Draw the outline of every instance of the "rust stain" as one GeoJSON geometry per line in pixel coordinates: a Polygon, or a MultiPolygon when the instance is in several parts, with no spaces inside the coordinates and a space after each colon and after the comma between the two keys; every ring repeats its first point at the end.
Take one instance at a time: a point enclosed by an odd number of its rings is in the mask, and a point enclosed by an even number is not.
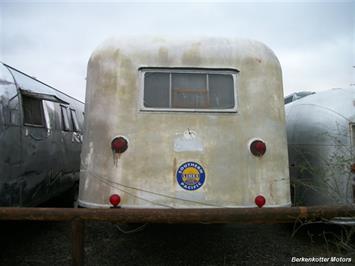
{"type": "Polygon", "coordinates": [[[269,193],[269,198],[268,200],[271,205],[271,202],[274,202],[274,196],[273,192],[274,194],[274,189],[273,182],[271,182],[269,188],[270,190],[269,191],[270,195],[269,193]]]}
{"type": "Polygon", "coordinates": [[[351,167],[351,172],[354,173],[355,173],[355,164],[352,164],[351,167]]]}
{"type": "Polygon", "coordinates": [[[173,175],[174,185],[176,183],[176,179],[175,176],[177,169],[177,162],[176,158],[174,158],[173,163],[173,175]]]}
{"type": "Polygon", "coordinates": [[[164,47],[160,47],[158,53],[158,55],[160,63],[169,63],[169,56],[168,49],[164,47]]]}
{"type": "Polygon", "coordinates": [[[120,157],[120,153],[118,153],[114,152],[113,157],[114,166],[117,167],[118,165],[118,160],[119,160],[121,156],[120,157]]]}
{"type": "Polygon", "coordinates": [[[183,54],[182,61],[185,64],[201,64],[202,60],[202,57],[200,49],[200,43],[194,43],[189,50],[188,50],[183,54]]]}
{"type": "Polygon", "coordinates": [[[308,212],[308,211],[307,207],[299,207],[300,212],[299,214],[299,218],[307,218],[308,212]]]}

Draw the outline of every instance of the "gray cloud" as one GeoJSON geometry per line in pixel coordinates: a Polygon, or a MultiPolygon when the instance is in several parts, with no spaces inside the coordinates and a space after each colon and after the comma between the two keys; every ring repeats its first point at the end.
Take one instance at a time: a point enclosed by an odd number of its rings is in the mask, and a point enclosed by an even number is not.
{"type": "Polygon", "coordinates": [[[354,82],[354,69],[350,66],[355,65],[354,54],[354,2],[314,3],[198,3],[193,4],[159,3],[44,3],[16,3],[8,2],[0,4],[1,60],[6,62],[80,99],[84,99],[86,65],[92,51],[109,36],[134,35],[197,36],[215,36],[252,38],[263,42],[271,47],[279,58],[283,68],[285,94],[298,90],[308,88],[312,90],[327,89],[334,87],[342,87],[354,82]]]}

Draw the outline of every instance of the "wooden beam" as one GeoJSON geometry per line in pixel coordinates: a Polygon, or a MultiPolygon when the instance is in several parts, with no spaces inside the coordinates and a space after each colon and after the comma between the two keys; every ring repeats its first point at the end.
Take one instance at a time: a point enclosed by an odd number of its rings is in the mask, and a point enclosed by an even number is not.
{"type": "Polygon", "coordinates": [[[79,219],[74,219],[71,224],[72,230],[72,265],[75,266],[83,266],[84,264],[84,238],[85,222],[79,219]]]}
{"type": "Polygon", "coordinates": [[[313,220],[318,219],[330,219],[336,217],[355,217],[355,206],[351,205],[347,206],[324,206],[273,208],[216,208],[194,209],[127,209],[123,208],[107,209],[85,209],[81,208],[77,209],[69,208],[24,208],[0,207],[0,220],[26,220],[49,221],[71,221],[75,219],[97,221],[107,221],[120,223],[124,224],[129,223],[167,223],[171,224],[176,223],[217,223],[221,224],[230,223],[286,223],[301,219],[313,220]]]}

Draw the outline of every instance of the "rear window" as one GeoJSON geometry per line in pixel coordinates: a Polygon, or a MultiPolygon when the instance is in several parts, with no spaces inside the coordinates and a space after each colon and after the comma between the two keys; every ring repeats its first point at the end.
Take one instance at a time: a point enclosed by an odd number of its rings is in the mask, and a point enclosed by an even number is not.
{"type": "Polygon", "coordinates": [[[151,110],[155,109],[193,111],[235,111],[236,105],[236,88],[235,88],[237,72],[236,70],[176,69],[141,69],[142,73],[143,91],[143,109],[151,110]]]}

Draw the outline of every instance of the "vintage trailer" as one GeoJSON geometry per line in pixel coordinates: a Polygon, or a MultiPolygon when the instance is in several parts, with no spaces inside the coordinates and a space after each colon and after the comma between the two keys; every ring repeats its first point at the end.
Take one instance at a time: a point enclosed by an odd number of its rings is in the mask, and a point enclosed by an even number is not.
{"type": "Polygon", "coordinates": [[[123,208],[190,208],[253,207],[260,206],[273,207],[290,206],[290,190],[281,69],[278,59],[270,49],[259,42],[246,40],[209,38],[194,40],[168,40],[159,38],[107,40],[92,55],[88,64],[87,77],[85,133],[81,157],[82,161],[79,192],[79,205],[83,207],[108,207],[119,204],[123,208]]]}
{"type": "Polygon", "coordinates": [[[286,112],[288,147],[289,152],[290,174],[293,192],[293,202],[297,205],[338,205],[351,204],[354,202],[355,160],[354,156],[355,134],[355,88],[347,89],[335,89],[310,95],[285,105],[286,112]]]}
{"type": "Polygon", "coordinates": [[[82,136],[84,104],[79,101],[8,65],[0,63],[0,201],[0,206],[35,206],[72,188],[79,179],[80,156],[82,136]]]}

